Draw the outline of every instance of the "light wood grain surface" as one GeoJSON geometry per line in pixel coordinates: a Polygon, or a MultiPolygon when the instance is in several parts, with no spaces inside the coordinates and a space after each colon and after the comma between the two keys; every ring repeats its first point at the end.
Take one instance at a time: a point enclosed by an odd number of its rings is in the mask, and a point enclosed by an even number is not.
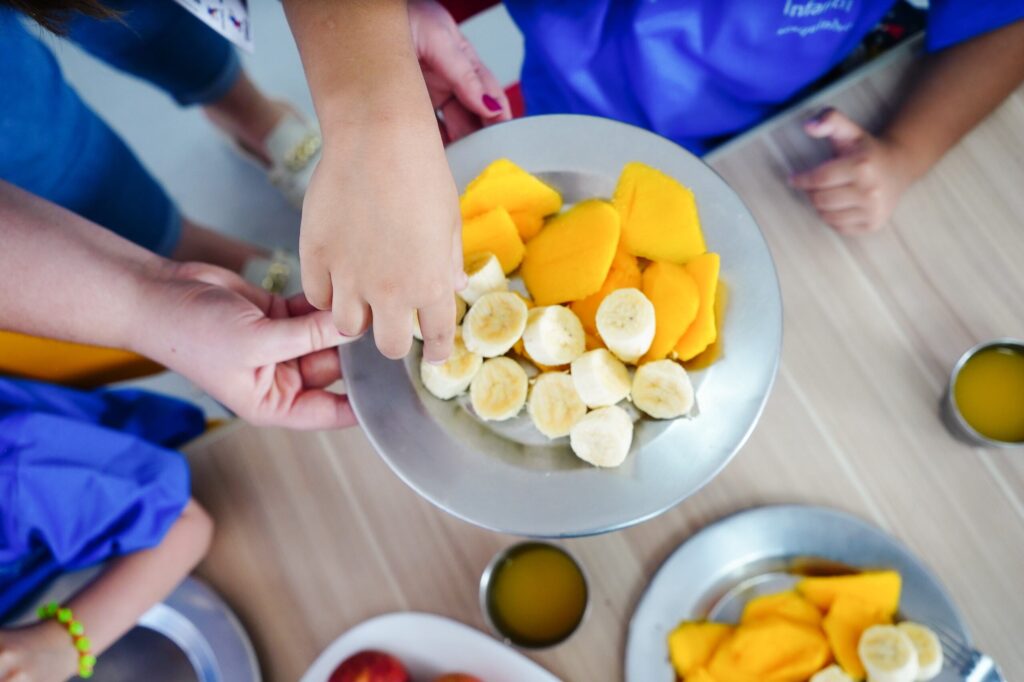
{"type": "MultiPolygon", "coordinates": [[[[710,161],[748,203],[766,234],[780,274],[785,312],[784,353],[775,389],[753,437],[729,467],[701,492],[657,519],[621,533],[567,542],[592,576],[593,604],[589,619],[567,644],[533,656],[555,674],[572,681],[621,679],[626,629],[633,607],[653,571],[679,543],[710,522],[738,509],[770,503],[801,502],[829,505],[856,513],[899,537],[935,571],[954,596],[982,647],[995,656],[1010,678],[1024,676],[1024,589],[1024,452],[975,449],[951,439],[936,415],[950,368],[963,350],[980,340],[998,336],[1024,337],[1024,98],[1023,88],[908,193],[888,229],[866,237],[843,239],[820,224],[802,197],[786,188],[784,176],[825,153],[804,139],[798,122],[817,105],[812,101],[715,154],[710,161]]],[[[479,575],[494,553],[514,540],[457,521],[421,500],[389,471],[359,431],[301,434],[238,425],[215,432],[189,448],[196,495],[219,523],[215,545],[199,572],[229,600],[251,633],[268,681],[293,682],[332,639],[368,617],[398,609],[439,613],[484,629],[476,595],[479,575]]],[[[900,59],[829,94],[829,101],[863,122],[875,122],[890,109],[910,59],[900,59]]]]}

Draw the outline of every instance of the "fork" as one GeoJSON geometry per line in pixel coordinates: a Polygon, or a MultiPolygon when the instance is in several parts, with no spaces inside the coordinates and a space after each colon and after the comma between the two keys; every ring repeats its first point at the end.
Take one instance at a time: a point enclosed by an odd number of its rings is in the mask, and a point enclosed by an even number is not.
{"type": "Polygon", "coordinates": [[[961,639],[961,637],[947,628],[936,625],[930,625],[931,629],[936,633],[943,647],[945,662],[950,665],[964,682],[1005,682],[1002,674],[993,659],[987,655],[975,649],[961,639]]]}

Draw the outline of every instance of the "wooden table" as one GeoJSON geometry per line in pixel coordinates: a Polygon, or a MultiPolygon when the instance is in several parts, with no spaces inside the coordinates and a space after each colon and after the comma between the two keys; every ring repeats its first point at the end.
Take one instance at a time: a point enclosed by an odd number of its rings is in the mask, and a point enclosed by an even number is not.
{"type": "MultiPolygon", "coordinates": [[[[710,161],[748,203],[768,238],[781,277],[785,314],[784,354],[778,379],[758,429],[731,465],[702,491],[660,518],[623,532],[566,543],[584,561],[592,579],[593,610],[581,630],[567,644],[533,657],[564,680],[620,680],[627,622],[650,575],[678,544],[706,524],[732,512],[757,505],[797,501],[834,506],[858,514],[899,537],[936,572],[955,597],[981,645],[996,657],[1010,678],[1024,676],[1024,588],[1024,452],[974,449],[952,440],[936,417],[949,369],[962,351],[983,338],[1024,335],[1024,89],[1020,90],[907,195],[887,230],[865,237],[843,239],[819,223],[802,197],[784,185],[785,173],[823,154],[805,139],[797,123],[824,98],[865,123],[884,115],[911,59],[899,55],[719,150],[710,161]]],[[[294,682],[331,639],[370,616],[395,610],[433,611],[484,629],[477,599],[478,576],[494,552],[513,541],[455,520],[423,501],[386,468],[360,431],[293,433],[238,424],[214,433],[189,448],[197,496],[218,521],[217,541],[199,573],[229,599],[251,633],[268,681],[294,682]]]]}

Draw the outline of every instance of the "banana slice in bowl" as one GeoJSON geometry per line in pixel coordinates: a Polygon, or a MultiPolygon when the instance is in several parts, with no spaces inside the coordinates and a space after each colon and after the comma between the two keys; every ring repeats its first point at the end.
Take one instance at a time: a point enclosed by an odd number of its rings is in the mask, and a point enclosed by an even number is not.
{"type": "Polygon", "coordinates": [[[926,626],[910,621],[905,621],[897,624],[897,628],[908,636],[917,653],[919,669],[916,679],[920,682],[925,682],[934,678],[941,672],[943,664],[943,653],[941,643],[936,633],[926,626]]]}
{"type": "Polygon", "coordinates": [[[915,682],[919,672],[919,666],[917,652],[909,636],[895,625],[875,625],[866,629],[861,636],[858,645],[858,655],[872,682],[915,682]]]}
{"type": "Polygon", "coordinates": [[[614,405],[589,412],[574,425],[570,432],[570,443],[572,451],[577,457],[597,467],[617,467],[624,462],[630,450],[633,436],[633,422],[627,412],[620,407],[614,405]]]}
{"type": "Polygon", "coordinates": [[[694,406],[695,392],[686,370],[677,362],[670,360],[658,360],[639,366],[633,378],[631,396],[634,405],[648,415],[657,419],[672,419],[689,414],[694,406]]]}
{"type": "Polygon", "coordinates": [[[493,253],[479,253],[467,260],[465,264],[465,272],[467,276],[467,285],[462,291],[458,292],[459,297],[466,303],[473,305],[484,295],[491,292],[508,291],[509,285],[499,260],[493,253]]]}
{"type": "Polygon", "coordinates": [[[584,353],[586,342],[584,329],[580,320],[569,308],[559,305],[553,305],[534,308],[529,310],[523,340],[526,352],[531,359],[540,364],[551,367],[566,365],[574,361],[584,353]]]}
{"type": "Polygon", "coordinates": [[[585,353],[571,363],[571,375],[577,391],[585,404],[591,408],[599,408],[617,404],[630,395],[631,380],[628,368],[607,349],[599,348],[585,353]]]}
{"type": "Polygon", "coordinates": [[[575,425],[587,413],[587,407],[581,399],[569,374],[562,372],[546,372],[537,377],[530,389],[527,406],[527,410],[536,429],[551,439],[567,436],[575,425]]]}
{"type": "Polygon", "coordinates": [[[596,314],[596,325],[600,336],[610,351],[624,362],[634,364],[649,350],[654,338],[656,328],[654,307],[650,300],[637,288],[624,288],[612,292],[601,302],[596,314]]]}
{"type": "Polygon", "coordinates": [[[431,364],[420,358],[420,375],[424,386],[432,395],[443,400],[448,400],[465,392],[482,365],[483,359],[481,355],[468,351],[462,339],[461,330],[457,328],[455,336],[453,352],[443,364],[431,364]]]}
{"type": "Polygon", "coordinates": [[[478,417],[486,421],[502,421],[510,419],[519,414],[526,401],[529,383],[526,372],[520,364],[508,357],[496,357],[485,361],[472,379],[470,386],[470,394],[471,406],[478,417]]]}
{"type": "Polygon", "coordinates": [[[467,349],[488,358],[495,358],[508,352],[521,337],[526,327],[528,311],[526,304],[518,294],[511,292],[493,292],[482,295],[470,308],[463,320],[463,338],[467,349]]]}

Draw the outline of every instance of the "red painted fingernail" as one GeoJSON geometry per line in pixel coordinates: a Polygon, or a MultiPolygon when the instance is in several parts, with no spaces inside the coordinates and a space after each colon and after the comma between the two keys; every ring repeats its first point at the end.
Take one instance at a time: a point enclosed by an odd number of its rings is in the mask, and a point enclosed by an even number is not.
{"type": "Polygon", "coordinates": [[[485,94],[482,99],[483,103],[488,110],[492,112],[499,112],[502,110],[502,106],[495,98],[488,94],[485,94]]]}

